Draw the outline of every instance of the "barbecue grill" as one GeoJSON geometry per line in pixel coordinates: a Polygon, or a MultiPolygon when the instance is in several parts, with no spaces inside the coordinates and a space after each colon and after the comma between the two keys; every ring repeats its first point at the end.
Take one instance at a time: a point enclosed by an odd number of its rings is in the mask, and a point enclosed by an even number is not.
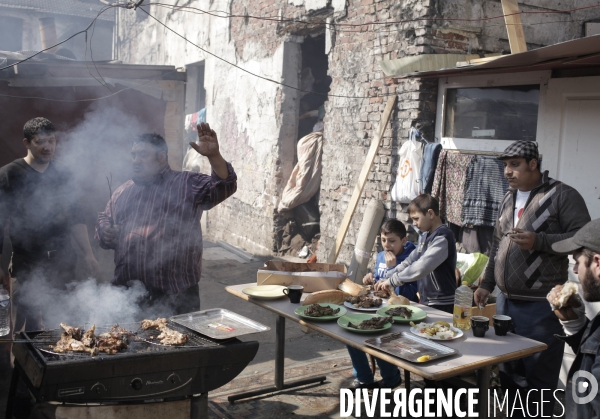
{"type": "MultiPolygon", "coordinates": [[[[85,353],[56,354],[49,346],[60,339],[62,330],[23,332],[17,337],[29,342],[14,345],[15,366],[8,401],[13,400],[19,376],[23,379],[38,402],[95,403],[129,403],[160,399],[165,401],[180,399],[207,393],[227,383],[237,376],[255,356],[259,345],[257,341],[243,342],[235,338],[222,341],[211,340],[194,331],[169,321],[168,327],[188,335],[187,343],[180,346],[165,346],[155,340],[156,331],[140,331],[130,338],[128,348],[114,355],[100,353],[95,356],[85,353]]],[[[9,401],[7,417],[11,414],[12,408],[9,401]]],[[[102,328],[97,328],[97,333],[103,333],[102,328]]]]}

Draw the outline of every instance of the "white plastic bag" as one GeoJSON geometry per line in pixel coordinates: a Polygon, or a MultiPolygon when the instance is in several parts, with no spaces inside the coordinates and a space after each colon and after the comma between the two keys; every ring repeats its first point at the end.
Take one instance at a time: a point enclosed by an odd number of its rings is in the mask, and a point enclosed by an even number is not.
{"type": "Polygon", "coordinates": [[[420,145],[417,141],[412,128],[409,141],[405,142],[400,149],[398,153],[399,157],[398,172],[397,170],[396,181],[392,189],[392,200],[402,203],[408,203],[417,196],[419,195],[419,186],[418,181],[420,177],[420,170],[423,157],[423,153],[420,145]]]}

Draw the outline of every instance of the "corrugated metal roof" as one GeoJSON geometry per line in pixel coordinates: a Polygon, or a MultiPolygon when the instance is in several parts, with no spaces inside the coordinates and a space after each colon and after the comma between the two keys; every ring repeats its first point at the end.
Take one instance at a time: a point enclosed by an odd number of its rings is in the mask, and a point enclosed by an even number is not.
{"type": "MultiPolygon", "coordinates": [[[[544,47],[529,51],[515,54],[503,55],[489,62],[458,67],[444,68],[438,70],[418,71],[402,74],[398,71],[388,75],[388,77],[401,78],[428,77],[440,77],[454,75],[525,71],[565,69],[600,66],[600,35],[595,35],[544,47]]],[[[393,72],[393,68],[402,69],[401,60],[392,60],[385,63],[388,71],[393,72]]]]}
{"type": "MultiPolygon", "coordinates": [[[[21,10],[71,16],[88,18],[92,19],[96,17],[101,10],[107,6],[98,1],[96,3],[77,1],[79,0],[0,0],[0,8],[20,9],[21,10]]],[[[97,19],[108,21],[114,21],[114,10],[107,10],[97,19]]]]}

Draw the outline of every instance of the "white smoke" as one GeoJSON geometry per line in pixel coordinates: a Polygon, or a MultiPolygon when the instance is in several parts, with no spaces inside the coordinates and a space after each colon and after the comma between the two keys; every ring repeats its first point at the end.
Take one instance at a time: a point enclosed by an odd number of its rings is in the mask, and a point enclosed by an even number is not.
{"type": "Polygon", "coordinates": [[[148,294],[143,284],[135,280],[130,287],[119,287],[106,283],[99,282],[93,278],[72,282],[66,285],[66,289],[61,289],[51,284],[40,275],[34,273],[33,277],[29,279],[18,288],[21,303],[33,316],[42,315],[44,329],[58,329],[61,322],[76,326],[89,326],[93,323],[100,327],[117,323],[124,325],[136,323],[145,318],[167,317],[173,314],[172,308],[165,304],[161,305],[154,305],[150,308],[143,308],[139,304],[148,294]]]}

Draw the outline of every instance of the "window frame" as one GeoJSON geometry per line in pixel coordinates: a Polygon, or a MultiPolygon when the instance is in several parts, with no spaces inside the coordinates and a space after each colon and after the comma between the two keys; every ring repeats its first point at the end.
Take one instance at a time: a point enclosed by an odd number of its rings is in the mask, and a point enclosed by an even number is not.
{"type": "Polygon", "coordinates": [[[540,84],[540,91],[537,126],[536,131],[536,143],[540,142],[539,134],[543,132],[540,126],[541,120],[540,116],[544,111],[548,82],[551,76],[551,71],[537,71],[535,72],[491,74],[487,75],[471,75],[447,77],[443,77],[438,80],[438,92],[435,131],[436,142],[441,143],[444,149],[454,149],[490,152],[501,152],[514,141],[510,140],[499,140],[470,138],[442,137],[446,117],[445,110],[448,89],[467,88],[504,87],[540,84]]]}

